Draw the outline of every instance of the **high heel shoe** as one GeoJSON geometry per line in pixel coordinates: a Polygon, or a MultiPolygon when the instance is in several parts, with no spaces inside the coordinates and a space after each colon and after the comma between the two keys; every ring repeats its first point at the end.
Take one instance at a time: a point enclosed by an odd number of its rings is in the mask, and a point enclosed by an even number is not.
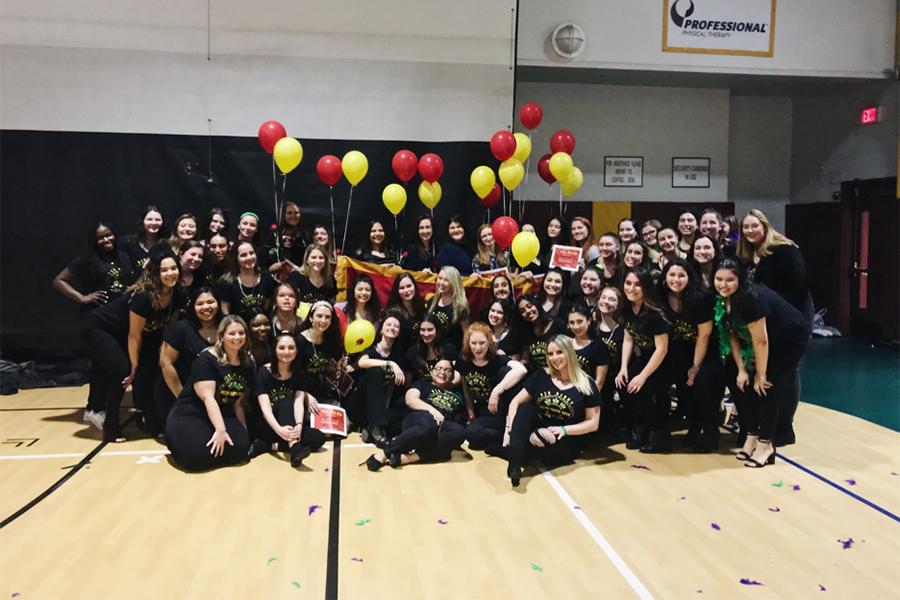
{"type": "Polygon", "coordinates": [[[507,475],[511,482],[512,487],[518,487],[520,484],[521,472],[521,468],[517,466],[510,464],[507,470],[507,475]]]}
{"type": "Polygon", "coordinates": [[[377,459],[373,453],[363,462],[358,465],[361,466],[365,465],[369,471],[377,472],[383,467],[385,463],[377,459]]]}
{"type": "Polygon", "coordinates": [[[750,460],[752,455],[755,451],[758,444],[758,437],[754,435],[747,435],[745,441],[741,450],[736,453],[735,457],[737,460],[746,461],[750,460]]]}
{"type": "Polygon", "coordinates": [[[771,450],[769,454],[765,456],[765,458],[758,454],[754,457],[750,458],[744,463],[745,467],[754,468],[761,468],[767,465],[775,464],[776,449],[774,445],[764,443],[760,443],[760,446],[769,446],[771,450]]]}

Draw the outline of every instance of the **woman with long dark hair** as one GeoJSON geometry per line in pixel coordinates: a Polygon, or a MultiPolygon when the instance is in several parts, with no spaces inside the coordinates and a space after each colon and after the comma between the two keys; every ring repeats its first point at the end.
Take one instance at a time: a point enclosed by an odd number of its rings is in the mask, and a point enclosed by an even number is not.
{"type": "MultiPolygon", "coordinates": [[[[110,223],[98,222],[88,230],[86,248],[83,254],[72,261],[54,278],[52,285],[57,291],[81,306],[80,317],[81,329],[85,329],[86,318],[95,308],[113,301],[122,295],[134,279],[131,262],[126,253],[119,249],[117,237],[110,223]]],[[[105,402],[103,394],[103,374],[98,365],[92,364],[89,376],[89,392],[83,420],[102,430],[105,413],[105,402]]]]}
{"type": "Polygon", "coordinates": [[[541,241],[541,266],[545,271],[549,266],[553,245],[568,245],[570,233],[569,226],[564,220],[559,217],[551,217],[547,225],[546,234],[541,241]]]}
{"type": "Polygon", "coordinates": [[[221,302],[223,314],[238,314],[246,323],[250,321],[256,312],[268,312],[271,302],[271,298],[276,282],[268,273],[264,273],[259,264],[259,258],[252,243],[245,241],[237,241],[231,249],[229,260],[229,271],[222,281],[222,293],[221,302]]]}
{"type": "Polygon", "coordinates": [[[277,227],[273,234],[273,242],[270,251],[270,262],[269,271],[273,273],[284,270],[286,264],[293,268],[302,263],[302,258],[307,244],[306,233],[302,226],[301,219],[301,210],[298,203],[288,200],[283,204],[277,227]]]}
{"type": "Polygon", "coordinates": [[[705,234],[695,235],[688,261],[698,277],[697,283],[705,290],[710,291],[713,286],[713,277],[717,266],[722,259],[721,253],[715,239],[705,234]]]}
{"type": "Polygon", "coordinates": [[[568,330],[571,335],[574,349],[580,365],[586,374],[594,380],[598,390],[602,390],[609,370],[609,354],[607,346],[603,341],[596,339],[592,336],[592,310],[583,304],[577,304],[569,310],[567,317],[568,330]]]}
{"type": "Polygon", "coordinates": [[[403,364],[406,382],[424,381],[429,382],[434,365],[439,361],[446,358],[452,361],[456,360],[458,352],[454,345],[443,340],[444,331],[440,322],[434,315],[426,315],[420,323],[417,342],[405,351],[403,364]]]}
{"type": "Polygon", "coordinates": [[[534,296],[526,295],[519,299],[516,306],[521,319],[520,344],[522,351],[522,360],[527,365],[529,372],[546,367],[546,348],[549,340],[557,335],[565,333],[566,329],[562,323],[546,315],[542,309],[540,301],[534,296]]]}
{"type": "MultiPolygon", "coordinates": [[[[608,373],[618,374],[621,368],[621,354],[624,338],[623,314],[626,302],[623,293],[618,287],[608,286],[601,290],[594,314],[596,339],[606,346],[609,359],[608,373]]],[[[614,403],[615,397],[615,377],[607,376],[601,389],[601,393],[604,401],[618,419],[623,416],[623,405],[621,401],[614,403]]]]}
{"type": "Polygon", "coordinates": [[[224,230],[213,233],[205,240],[204,269],[206,276],[205,284],[211,286],[218,287],[221,280],[229,270],[228,257],[231,243],[224,230]]]}
{"type": "Polygon", "coordinates": [[[651,453],[669,451],[670,439],[666,424],[670,404],[666,391],[670,382],[662,368],[668,349],[671,328],[656,297],[655,286],[648,271],[638,268],[628,270],[624,278],[623,291],[627,301],[624,311],[624,321],[625,331],[621,356],[621,366],[615,381],[624,399],[633,428],[625,447],[651,453]]]}
{"type": "Polygon", "coordinates": [[[131,237],[123,242],[122,249],[129,257],[132,267],[132,271],[137,275],[143,270],[149,258],[149,252],[155,245],[161,241],[166,232],[161,212],[156,206],[148,205],[143,212],[136,233],[131,237]]]}
{"type": "Polygon", "coordinates": [[[418,291],[415,280],[410,273],[402,273],[395,278],[384,312],[395,312],[401,316],[401,345],[404,350],[414,344],[418,332],[419,324],[428,312],[425,303],[418,291]]]}
{"type": "Polygon", "coordinates": [[[696,235],[698,227],[696,215],[692,211],[688,210],[682,212],[679,216],[677,226],[679,237],[679,242],[678,249],[685,254],[690,254],[692,247],[695,234],[696,235]]]}
{"type": "Polygon", "coordinates": [[[537,298],[540,303],[541,308],[545,315],[550,318],[564,321],[571,306],[567,298],[566,282],[568,278],[562,270],[555,268],[551,268],[545,275],[539,292],[537,298]]]}
{"type": "Polygon", "coordinates": [[[228,226],[227,217],[224,211],[218,207],[213,207],[208,214],[205,235],[202,237],[207,240],[213,235],[217,233],[226,233],[228,230],[228,226]]]}
{"type": "Polygon", "coordinates": [[[377,320],[381,310],[379,298],[376,292],[374,282],[370,276],[360,272],[355,278],[347,293],[347,301],[344,310],[348,323],[362,319],[374,324],[377,320]]]}
{"type": "Polygon", "coordinates": [[[181,269],[181,283],[186,292],[189,297],[195,295],[197,291],[206,284],[206,277],[203,270],[205,249],[203,245],[198,241],[194,240],[190,240],[183,243],[177,250],[179,260],[181,269]]]}
{"type": "Polygon", "coordinates": [[[468,275],[472,273],[472,254],[469,242],[466,236],[465,224],[460,215],[452,215],[448,223],[448,229],[447,240],[438,251],[436,258],[437,267],[453,266],[463,275],[468,275]]]}
{"type": "Polygon", "coordinates": [[[515,322],[515,310],[512,304],[509,300],[495,300],[487,306],[487,316],[486,321],[491,329],[493,339],[497,347],[498,352],[516,359],[520,349],[516,346],[516,336],[512,334],[512,328],[515,322]]]}
{"type": "Polygon", "coordinates": [[[346,370],[346,361],[341,344],[340,324],[332,305],[324,301],[317,301],[310,309],[301,327],[302,333],[297,336],[298,348],[298,365],[305,370],[307,390],[317,401],[325,402],[338,397],[337,385],[342,379],[346,370]]]}
{"type": "Polygon", "coordinates": [[[687,261],[677,258],[669,261],[663,271],[658,285],[666,318],[672,325],[669,347],[666,357],[667,369],[677,387],[679,411],[688,418],[689,428],[682,444],[702,452],[715,452],[719,445],[719,408],[724,390],[721,365],[714,347],[718,344],[717,337],[713,335],[713,313],[714,299],[699,283],[696,273],[687,261]]]}
{"type": "Polygon", "coordinates": [[[513,398],[507,415],[503,445],[507,447],[506,451],[508,462],[507,474],[513,487],[518,486],[526,458],[534,457],[549,465],[570,463],[581,454],[584,445],[582,436],[598,430],[602,401],[594,380],[582,370],[570,338],[565,335],[556,335],[547,345],[547,365],[529,377],[521,391],[513,398]]]}
{"type": "Polygon", "coordinates": [[[192,367],[189,384],[185,386],[175,405],[170,412],[166,424],[166,442],[176,464],[189,471],[202,471],[247,461],[250,445],[245,416],[246,402],[251,392],[254,378],[252,359],[247,350],[247,326],[239,316],[227,315],[219,324],[216,343],[198,356],[192,367]]]}
{"type": "Polygon", "coordinates": [[[401,261],[401,266],[406,269],[416,271],[433,272],[435,269],[435,261],[433,231],[433,223],[431,217],[427,216],[421,216],[418,220],[416,230],[417,235],[416,241],[408,246],[401,261]]]}
{"type": "Polygon", "coordinates": [[[399,262],[399,258],[395,249],[391,246],[384,225],[378,220],[374,220],[369,223],[368,230],[368,234],[366,239],[357,250],[354,255],[357,259],[377,264],[395,264],[399,262]]]}
{"type": "Polygon", "coordinates": [[[212,289],[208,287],[200,287],[191,298],[186,318],[180,319],[170,324],[163,333],[159,363],[162,376],[156,388],[155,403],[159,423],[165,424],[170,411],[188,381],[194,360],[201,352],[215,343],[218,325],[221,318],[218,301],[212,289]]]}
{"type": "Polygon", "coordinates": [[[729,388],[733,389],[742,434],[746,436],[742,449],[736,456],[749,467],[759,467],[774,463],[776,449],[775,434],[780,413],[790,411],[792,403],[792,378],[808,345],[810,332],[807,318],[781,296],[763,285],[749,285],[746,275],[737,261],[726,260],[717,268],[714,281],[717,297],[714,319],[720,338],[719,354],[724,359],[733,358],[728,378],[729,388]]]}

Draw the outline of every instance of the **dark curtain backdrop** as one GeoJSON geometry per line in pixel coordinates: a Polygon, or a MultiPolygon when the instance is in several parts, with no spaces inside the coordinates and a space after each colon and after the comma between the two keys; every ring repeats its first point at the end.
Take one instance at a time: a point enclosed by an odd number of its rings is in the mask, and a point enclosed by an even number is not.
{"type": "MultiPolygon", "coordinates": [[[[238,214],[249,209],[261,214],[264,233],[275,220],[271,157],[262,150],[255,137],[223,137],[65,132],[1,131],[0,142],[0,352],[6,360],[57,360],[81,354],[82,344],[78,328],[78,306],[51,289],[52,278],[76,256],[84,252],[87,231],[98,219],[112,222],[121,238],[135,231],[144,206],[154,204],[160,208],[167,224],[184,211],[194,213],[204,228],[208,211],[217,205],[226,211],[232,231],[238,214]]],[[[396,180],[389,165],[395,151],[406,148],[419,155],[435,151],[444,160],[443,197],[435,212],[437,239],[442,242],[450,214],[459,213],[468,221],[470,232],[487,217],[469,186],[470,171],[479,164],[498,166],[485,142],[427,143],[392,141],[302,140],[304,155],[302,164],[288,176],[285,198],[300,202],[307,231],[317,224],[332,225],[328,188],[316,177],[315,164],[323,154],[340,156],[352,149],[361,150],[369,160],[369,173],[354,191],[347,247],[357,247],[369,221],[377,218],[394,223],[381,201],[382,187],[396,180]]],[[[419,177],[409,183],[403,242],[411,242],[414,217],[427,212],[416,195],[419,177]]],[[[343,180],[334,187],[337,240],[341,239],[350,184],[343,180]]]]}

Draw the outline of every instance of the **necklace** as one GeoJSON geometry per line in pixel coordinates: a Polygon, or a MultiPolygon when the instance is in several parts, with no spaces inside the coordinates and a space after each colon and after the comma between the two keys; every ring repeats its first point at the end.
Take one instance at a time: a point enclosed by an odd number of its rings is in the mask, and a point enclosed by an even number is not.
{"type": "Polygon", "coordinates": [[[236,279],[239,286],[239,290],[243,298],[248,298],[259,284],[261,280],[261,276],[258,274],[255,275],[256,280],[254,284],[249,287],[249,292],[244,292],[244,286],[240,278],[240,274],[236,279]]]}

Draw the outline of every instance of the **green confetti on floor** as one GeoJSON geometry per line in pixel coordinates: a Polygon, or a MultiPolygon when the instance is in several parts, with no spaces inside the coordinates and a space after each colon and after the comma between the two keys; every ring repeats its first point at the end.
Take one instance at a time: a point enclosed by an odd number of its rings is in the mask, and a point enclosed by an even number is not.
{"type": "Polygon", "coordinates": [[[292,585],[296,588],[300,590],[301,586],[299,582],[295,580],[296,581],[292,581],[292,585]]]}
{"type": "Polygon", "coordinates": [[[273,556],[268,559],[266,563],[267,566],[271,564],[273,562],[279,559],[276,559],[278,558],[273,556]]]}
{"type": "Polygon", "coordinates": [[[777,487],[782,487],[784,486],[784,482],[783,481],[779,481],[771,484],[772,486],[777,487]]]}
{"type": "Polygon", "coordinates": [[[355,525],[358,526],[362,526],[366,524],[371,522],[371,519],[367,518],[356,522],[355,525]]]}
{"type": "Polygon", "coordinates": [[[535,563],[531,563],[531,568],[534,570],[539,572],[543,572],[544,569],[539,564],[535,563]]]}

